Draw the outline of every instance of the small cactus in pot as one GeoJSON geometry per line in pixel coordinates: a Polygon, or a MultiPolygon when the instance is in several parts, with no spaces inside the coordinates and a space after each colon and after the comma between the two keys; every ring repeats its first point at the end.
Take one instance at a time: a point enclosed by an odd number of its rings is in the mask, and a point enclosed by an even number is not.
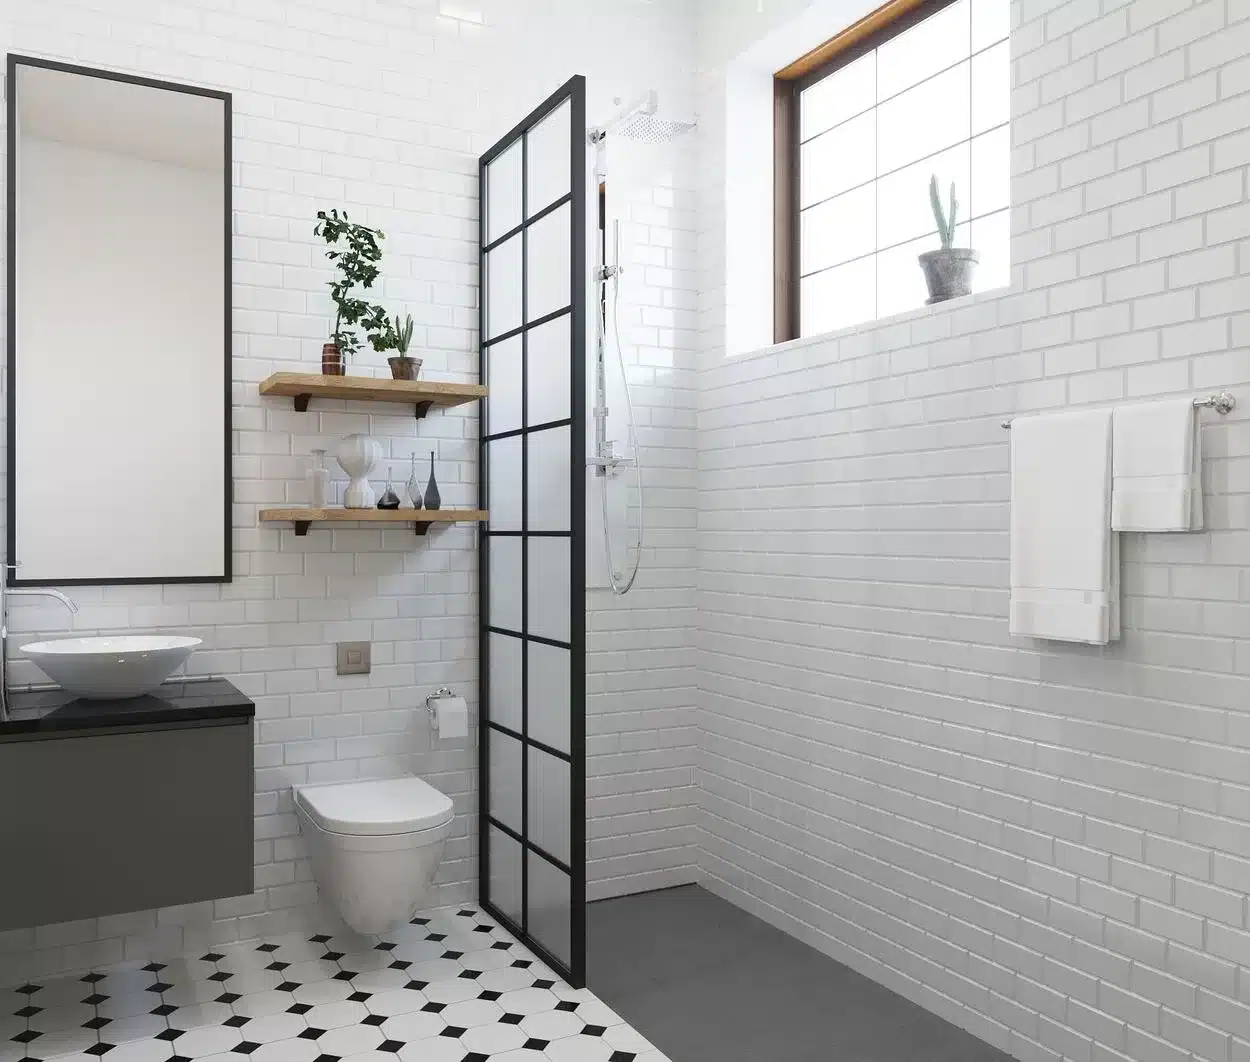
{"type": "Polygon", "coordinates": [[[422,363],[422,359],[408,356],[408,351],[413,335],[414,328],[412,316],[408,313],[403,320],[397,315],[388,325],[391,347],[398,353],[394,356],[388,357],[388,363],[392,372],[392,377],[397,380],[417,380],[422,363]]]}
{"type": "Polygon", "coordinates": [[[954,183],[950,185],[949,211],[944,211],[938,186],[937,174],[933,174],[929,185],[929,196],[941,244],[940,249],[923,253],[918,258],[924,272],[929,294],[927,305],[970,294],[973,272],[979,260],[978,252],[969,248],[957,248],[953,246],[959,204],[956,196],[954,183]]]}

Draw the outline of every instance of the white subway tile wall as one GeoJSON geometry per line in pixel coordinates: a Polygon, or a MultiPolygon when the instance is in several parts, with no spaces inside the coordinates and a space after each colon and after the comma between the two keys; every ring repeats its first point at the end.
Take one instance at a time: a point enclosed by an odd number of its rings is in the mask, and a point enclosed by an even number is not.
{"type": "MultiPolygon", "coordinates": [[[[693,843],[696,808],[693,645],[695,610],[695,479],[697,222],[696,205],[688,178],[673,183],[683,170],[653,164],[614,171],[609,153],[609,204],[616,174],[625,178],[620,330],[637,415],[644,467],[645,543],[641,570],[634,588],[623,598],[601,589],[587,591],[587,893],[591,900],[693,882],[697,875],[693,843]]],[[[689,162],[697,141],[689,135],[672,143],[664,154],[689,162]]],[[[633,553],[636,531],[630,530],[627,543],[613,537],[613,553],[618,563],[633,553]]],[[[602,504],[596,488],[590,488],[588,507],[602,504]]]]}
{"type": "MultiPolygon", "coordinates": [[[[1250,211],[1245,180],[1250,154],[1250,6],[1240,0],[1013,0],[1013,290],[739,358],[724,357],[723,212],[712,195],[701,219],[698,668],[700,863],[707,886],[1024,1060],[1236,1060],[1250,1058],[1250,482],[1250,211]],[[1204,412],[1209,529],[1203,534],[1124,536],[1124,640],[1103,650],[1013,640],[1007,636],[1008,442],[999,420],[1016,412],[1228,388],[1241,402],[1228,419],[1204,412]]],[[[704,79],[704,118],[724,107],[715,79],[704,79]]],[[[720,143],[704,152],[707,186],[718,187],[720,143]]]]}
{"type": "MultiPolygon", "coordinates": [[[[311,231],[315,210],[337,204],[387,232],[382,300],[417,321],[413,343],[431,379],[477,380],[477,155],[573,73],[586,73],[592,119],[654,85],[677,111],[692,95],[693,3],[642,5],[595,0],[579,4],[577,19],[549,0],[484,0],[466,5],[325,0],[44,0],[0,7],[0,43],[6,50],[226,89],[234,94],[234,580],[230,585],[75,588],[78,632],[177,631],[206,639],[189,670],[227,676],[257,701],[256,892],[249,896],[0,934],[0,983],[293,930],[324,920],[290,801],[289,784],[416,772],[453,797],[458,815],[430,904],[458,902],[476,895],[476,726],[467,743],[432,738],[423,708],[425,695],[449,684],[477,709],[477,533],[469,526],[448,527],[417,541],[409,530],[315,529],[305,538],[256,520],[259,507],[303,501],[302,456],[357,430],[380,438],[396,485],[407,481],[411,451],[427,466],[433,449],[444,505],[475,503],[478,420],[474,408],[435,413],[419,423],[399,408],[316,400],[307,414],[257,394],[257,383],[272,371],[316,371],[330,313],[325,262],[311,231]],[[345,679],[334,674],[334,641],[372,641],[373,674],[345,679]]],[[[641,345],[634,367],[654,508],[647,572],[635,597],[620,605],[593,608],[591,634],[593,853],[616,891],[689,877],[693,758],[690,745],[693,684],[688,661],[673,661],[693,626],[694,440],[693,203],[679,185],[692,144],[672,146],[673,162],[630,198],[645,289],[626,289],[623,313],[641,345]],[[650,761],[643,789],[622,774],[627,755],[650,761]],[[647,835],[634,833],[637,811],[655,808],[667,818],[647,835]]],[[[14,637],[67,632],[67,616],[55,606],[14,601],[14,637]]],[[[28,663],[14,661],[13,682],[42,680],[28,663]]],[[[387,370],[367,353],[354,371],[387,370]]],[[[72,498],[74,470],[66,468],[63,487],[72,498]]]]}

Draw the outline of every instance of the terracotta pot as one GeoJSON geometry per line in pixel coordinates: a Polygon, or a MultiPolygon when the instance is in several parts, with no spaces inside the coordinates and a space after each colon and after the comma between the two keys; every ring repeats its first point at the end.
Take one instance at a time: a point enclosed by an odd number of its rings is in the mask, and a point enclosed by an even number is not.
{"type": "Polygon", "coordinates": [[[393,379],[414,381],[418,378],[420,369],[423,363],[422,359],[405,356],[392,356],[387,359],[391,370],[393,379]]]}
{"type": "Polygon", "coordinates": [[[322,349],[322,374],[340,376],[345,375],[344,359],[339,349],[335,343],[325,343],[322,349]]]}

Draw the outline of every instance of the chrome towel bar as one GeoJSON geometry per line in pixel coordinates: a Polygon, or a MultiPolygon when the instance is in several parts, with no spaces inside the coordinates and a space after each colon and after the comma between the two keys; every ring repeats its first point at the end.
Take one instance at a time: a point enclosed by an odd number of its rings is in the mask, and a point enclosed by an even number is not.
{"type": "MultiPolygon", "coordinates": [[[[1229,392],[1223,392],[1203,398],[1194,399],[1193,404],[1195,408],[1211,408],[1221,415],[1228,415],[1236,406],[1236,397],[1229,392]]],[[[1009,418],[1001,422],[1002,429],[1010,429],[1012,422],[1009,418]]]]}

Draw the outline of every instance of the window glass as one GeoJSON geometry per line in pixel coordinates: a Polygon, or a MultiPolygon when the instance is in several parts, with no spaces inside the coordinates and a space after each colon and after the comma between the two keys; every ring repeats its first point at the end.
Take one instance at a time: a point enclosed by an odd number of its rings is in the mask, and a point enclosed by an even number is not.
{"type": "Polygon", "coordinates": [[[808,84],[799,91],[799,301],[801,334],[810,335],[913,309],[928,297],[917,256],[939,245],[928,192],[930,176],[937,174],[944,207],[953,181],[960,208],[955,244],[975,248],[980,256],[974,290],[1003,286],[1009,282],[1010,96],[1009,0],[956,0],[808,84]]]}

